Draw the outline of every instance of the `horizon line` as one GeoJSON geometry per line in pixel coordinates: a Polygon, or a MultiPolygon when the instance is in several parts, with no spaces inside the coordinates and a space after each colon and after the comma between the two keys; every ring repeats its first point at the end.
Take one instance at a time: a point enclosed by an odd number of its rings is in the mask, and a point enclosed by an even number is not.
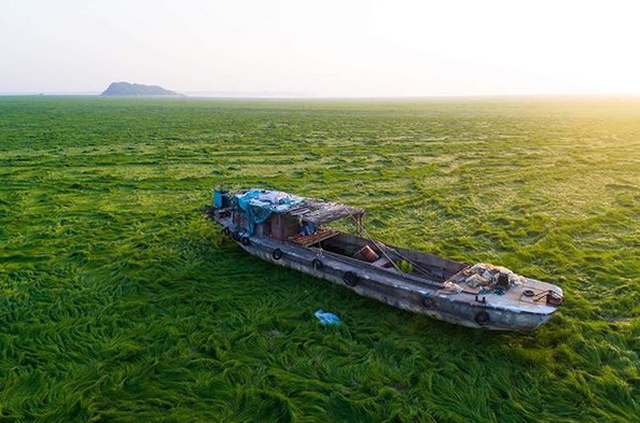
{"type": "Polygon", "coordinates": [[[144,96],[102,96],[100,91],[91,91],[66,92],[58,91],[18,91],[16,92],[0,92],[0,97],[26,97],[30,96],[37,97],[94,97],[117,98],[194,98],[247,99],[328,100],[369,100],[436,99],[457,98],[461,99],[468,98],[587,98],[640,98],[640,93],[630,93],[626,94],[616,93],[546,93],[486,94],[458,94],[394,95],[327,96],[308,94],[265,92],[214,91],[191,91],[177,92],[176,96],[159,96],[154,95],[144,96]]]}

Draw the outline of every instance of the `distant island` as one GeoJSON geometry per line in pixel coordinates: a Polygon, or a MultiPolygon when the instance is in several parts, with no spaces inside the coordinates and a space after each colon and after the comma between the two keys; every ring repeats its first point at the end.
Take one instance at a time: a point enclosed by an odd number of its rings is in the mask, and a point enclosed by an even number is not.
{"type": "Polygon", "coordinates": [[[137,83],[119,82],[112,82],[105,91],[101,93],[101,96],[185,96],[174,91],[167,90],[159,86],[138,84],[137,83]]]}

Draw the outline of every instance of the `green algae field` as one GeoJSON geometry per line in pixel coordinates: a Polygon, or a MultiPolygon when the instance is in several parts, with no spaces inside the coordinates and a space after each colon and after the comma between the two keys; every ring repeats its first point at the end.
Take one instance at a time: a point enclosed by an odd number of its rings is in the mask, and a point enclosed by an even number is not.
{"type": "Polygon", "coordinates": [[[0,97],[0,422],[125,422],[129,421],[224,422],[640,422],[640,99],[532,98],[347,101],[168,99],[42,97],[0,97]],[[345,288],[260,261],[242,251],[201,215],[214,187],[222,184],[230,188],[263,187],[346,203],[367,209],[366,228],[376,239],[469,263],[490,262],[563,287],[566,299],[552,320],[534,333],[500,333],[464,328],[405,312],[356,295],[345,288]],[[343,319],[340,327],[322,327],[312,314],[319,309],[331,311],[343,319]]]}

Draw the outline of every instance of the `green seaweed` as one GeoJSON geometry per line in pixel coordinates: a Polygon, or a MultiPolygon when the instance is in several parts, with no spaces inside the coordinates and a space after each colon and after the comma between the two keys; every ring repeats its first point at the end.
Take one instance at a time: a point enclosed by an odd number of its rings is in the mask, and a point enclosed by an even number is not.
{"type": "Polygon", "coordinates": [[[46,421],[403,422],[636,421],[640,413],[640,229],[640,101],[633,99],[478,99],[407,101],[258,101],[250,100],[69,98],[64,97],[0,97],[0,421],[46,421]],[[367,209],[367,231],[383,241],[468,262],[489,261],[563,287],[567,300],[548,324],[533,333],[494,333],[455,326],[386,306],[324,281],[271,265],[244,253],[201,216],[201,207],[210,202],[213,186],[223,183],[228,187],[259,186],[343,202],[367,209]],[[339,328],[321,328],[312,313],[320,308],[336,313],[344,322],[339,328]]]}

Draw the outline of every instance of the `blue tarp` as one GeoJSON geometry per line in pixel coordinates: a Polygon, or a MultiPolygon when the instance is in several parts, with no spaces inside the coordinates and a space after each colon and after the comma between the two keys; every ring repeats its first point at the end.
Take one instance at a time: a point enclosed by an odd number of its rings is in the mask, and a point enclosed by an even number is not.
{"type": "Polygon", "coordinates": [[[304,201],[304,198],[295,196],[279,191],[268,191],[256,189],[252,189],[245,193],[236,197],[238,206],[246,213],[247,219],[247,235],[252,236],[255,230],[255,225],[265,222],[272,213],[281,213],[285,212],[294,206],[304,201]]]}

